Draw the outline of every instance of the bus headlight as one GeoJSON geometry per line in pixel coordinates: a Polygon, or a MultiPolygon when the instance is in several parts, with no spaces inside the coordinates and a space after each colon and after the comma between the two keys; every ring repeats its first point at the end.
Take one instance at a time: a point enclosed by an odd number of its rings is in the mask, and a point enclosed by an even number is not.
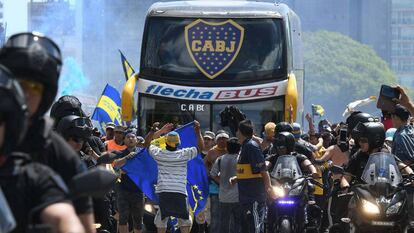
{"type": "Polygon", "coordinates": [[[379,207],[375,204],[366,200],[362,199],[362,207],[363,211],[367,214],[373,215],[377,215],[381,213],[380,212],[379,207]]]}

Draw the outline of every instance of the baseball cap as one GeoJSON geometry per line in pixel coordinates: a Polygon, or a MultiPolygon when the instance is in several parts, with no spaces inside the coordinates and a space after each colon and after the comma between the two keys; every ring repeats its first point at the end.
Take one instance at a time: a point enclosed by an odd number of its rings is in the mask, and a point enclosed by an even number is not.
{"type": "Polygon", "coordinates": [[[132,134],[136,136],[137,136],[137,130],[134,128],[129,128],[131,129],[127,129],[125,132],[125,136],[129,135],[127,134],[132,134]]]}
{"type": "Polygon", "coordinates": [[[106,124],[105,129],[114,129],[115,128],[115,124],[111,122],[110,122],[106,124]]]}
{"type": "Polygon", "coordinates": [[[299,139],[301,135],[301,125],[298,123],[293,123],[292,126],[293,130],[292,133],[296,139],[299,139]]]}
{"type": "Polygon", "coordinates": [[[203,138],[207,138],[206,137],[210,139],[214,140],[216,135],[215,134],[214,132],[210,131],[205,131],[203,137],[203,138]]]}
{"type": "Polygon", "coordinates": [[[218,140],[220,138],[224,138],[229,139],[229,135],[227,133],[223,132],[219,133],[216,137],[215,140],[218,140]]]}
{"type": "Polygon", "coordinates": [[[391,128],[387,130],[385,134],[386,138],[385,137],[385,141],[393,141],[393,137],[396,131],[396,128],[391,128]]]}
{"type": "Polygon", "coordinates": [[[180,144],[180,137],[178,133],[174,131],[170,132],[166,135],[166,144],[171,147],[175,148],[179,146],[180,144]]]}
{"type": "Polygon", "coordinates": [[[399,104],[397,104],[395,108],[395,110],[392,114],[397,116],[402,120],[407,120],[409,118],[410,114],[408,110],[403,106],[399,104]]]}
{"type": "Polygon", "coordinates": [[[125,130],[126,129],[122,126],[115,126],[114,129],[115,132],[124,132],[125,130]]]}

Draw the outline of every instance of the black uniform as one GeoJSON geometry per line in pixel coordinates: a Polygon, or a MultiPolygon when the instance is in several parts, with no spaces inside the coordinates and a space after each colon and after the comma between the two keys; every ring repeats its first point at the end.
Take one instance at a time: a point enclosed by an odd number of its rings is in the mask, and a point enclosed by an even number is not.
{"type": "Polygon", "coordinates": [[[3,191],[7,201],[12,211],[17,224],[16,228],[11,232],[26,232],[27,228],[29,224],[36,224],[40,222],[40,214],[45,207],[58,202],[64,202],[67,197],[67,189],[64,183],[60,177],[48,167],[39,163],[31,162],[28,155],[21,153],[13,153],[0,168],[0,185],[3,191]]]}
{"type": "MultiPolygon", "coordinates": [[[[68,184],[74,176],[87,170],[86,166],[80,159],[76,152],[72,149],[62,137],[52,130],[52,124],[50,119],[41,119],[31,125],[25,139],[18,150],[30,154],[33,161],[47,165],[60,175],[65,183],[68,184]]],[[[91,198],[83,197],[73,201],[77,214],[91,213],[93,211],[91,198]]]]}

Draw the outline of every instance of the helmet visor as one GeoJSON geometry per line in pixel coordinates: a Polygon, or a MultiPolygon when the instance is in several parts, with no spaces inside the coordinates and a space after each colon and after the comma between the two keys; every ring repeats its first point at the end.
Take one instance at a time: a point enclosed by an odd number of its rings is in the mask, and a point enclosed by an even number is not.
{"type": "Polygon", "coordinates": [[[11,74],[0,68],[0,89],[5,89],[11,91],[16,99],[17,103],[23,108],[25,108],[26,104],[25,96],[23,91],[21,87],[18,83],[18,82],[13,79],[13,77],[11,77],[11,74]]]}
{"type": "Polygon", "coordinates": [[[90,119],[85,117],[80,117],[78,118],[77,118],[72,121],[75,127],[84,128],[88,128],[92,129],[93,127],[92,123],[90,119]]]}
{"type": "Polygon", "coordinates": [[[29,48],[36,45],[39,45],[45,49],[51,57],[52,56],[55,60],[60,62],[61,58],[61,54],[60,50],[56,44],[50,39],[40,34],[28,33],[20,33],[14,35],[9,38],[4,46],[6,48],[29,48]]]}

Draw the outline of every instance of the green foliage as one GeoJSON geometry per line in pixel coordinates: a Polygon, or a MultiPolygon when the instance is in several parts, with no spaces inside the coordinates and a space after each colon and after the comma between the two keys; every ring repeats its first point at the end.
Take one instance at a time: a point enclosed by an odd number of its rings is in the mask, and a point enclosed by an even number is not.
{"type": "MultiPolygon", "coordinates": [[[[339,33],[323,31],[305,33],[303,38],[304,46],[305,78],[305,110],[309,111],[311,104],[321,104],[325,109],[328,118],[335,121],[342,120],[342,114],[347,104],[355,100],[366,98],[373,95],[378,96],[381,84],[396,85],[397,81],[396,77],[389,67],[387,63],[378,56],[373,49],[339,33]]],[[[368,111],[376,111],[375,107],[375,103],[371,103],[368,111]]]]}

